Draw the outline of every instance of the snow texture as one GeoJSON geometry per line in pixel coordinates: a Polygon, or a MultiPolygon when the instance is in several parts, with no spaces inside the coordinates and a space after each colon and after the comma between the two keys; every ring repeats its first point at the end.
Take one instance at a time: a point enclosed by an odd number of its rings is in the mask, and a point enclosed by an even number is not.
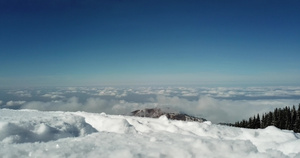
{"type": "Polygon", "coordinates": [[[70,112],[43,112],[31,110],[16,110],[0,109],[0,157],[6,158],[23,157],[52,157],[50,158],[71,157],[77,158],[86,157],[120,157],[124,158],[139,157],[176,157],[180,158],[213,157],[261,158],[282,157],[300,157],[300,135],[291,131],[277,129],[276,127],[271,126],[264,129],[244,129],[213,124],[208,121],[202,123],[196,122],[188,122],[173,120],[168,120],[167,116],[162,116],[157,119],[115,115],[108,115],[104,113],[70,112]]]}

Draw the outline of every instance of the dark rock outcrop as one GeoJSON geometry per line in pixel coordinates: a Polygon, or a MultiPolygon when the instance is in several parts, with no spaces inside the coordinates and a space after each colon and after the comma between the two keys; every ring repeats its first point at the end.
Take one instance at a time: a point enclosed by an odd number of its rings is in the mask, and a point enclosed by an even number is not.
{"type": "Polygon", "coordinates": [[[163,115],[165,115],[168,119],[177,120],[188,121],[192,121],[203,122],[207,120],[203,118],[194,117],[186,114],[179,113],[175,113],[165,112],[163,111],[159,108],[150,108],[152,109],[148,109],[136,110],[132,112],[131,113],[132,116],[144,117],[157,118],[163,115]]]}

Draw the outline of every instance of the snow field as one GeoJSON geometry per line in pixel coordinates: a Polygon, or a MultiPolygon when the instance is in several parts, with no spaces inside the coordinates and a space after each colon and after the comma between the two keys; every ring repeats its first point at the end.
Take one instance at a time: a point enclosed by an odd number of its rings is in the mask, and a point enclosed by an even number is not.
{"type": "Polygon", "coordinates": [[[138,157],[176,157],[180,158],[215,157],[257,158],[284,157],[300,157],[300,143],[299,139],[300,135],[290,131],[280,130],[274,127],[269,127],[265,129],[259,129],[255,130],[230,127],[212,124],[208,121],[203,123],[168,120],[164,115],[158,119],[111,115],[82,112],[45,112],[26,110],[12,110],[0,109],[0,157],[6,158],[19,157],[72,157],[76,158],[85,157],[121,157],[125,158],[138,157]]]}

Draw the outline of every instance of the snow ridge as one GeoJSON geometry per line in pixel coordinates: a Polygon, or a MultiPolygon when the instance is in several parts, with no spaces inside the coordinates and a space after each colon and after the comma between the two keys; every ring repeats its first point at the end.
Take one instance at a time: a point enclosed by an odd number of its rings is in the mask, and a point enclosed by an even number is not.
{"type": "Polygon", "coordinates": [[[0,157],[10,158],[17,157],[49,157],[53,158],[66,157],[121,157],[125,158],[148,157],[186,158],[205,157],[220,157],[269,158],[273,157],[300,158],[300,134],[285,130],[281,130],[275,127],[271,126],[265,129],[245,129],[212,124],[209,120],[201,123],[168,119],[165,114],[157,118],[138,117],[117,115],[111,115],[82,112],[44,112],[28,110],[12,110],[0,109],[0,157]]]}

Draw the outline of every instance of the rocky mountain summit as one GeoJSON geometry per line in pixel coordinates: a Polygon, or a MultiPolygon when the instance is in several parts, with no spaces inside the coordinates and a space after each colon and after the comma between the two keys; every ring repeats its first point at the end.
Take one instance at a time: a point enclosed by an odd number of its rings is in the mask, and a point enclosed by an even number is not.
{"type": "Polygon", "coordinates": [[[159,108],[151,108],[149,109],[145,108],[147,109],[137,110],[136,110],[132,112],[131,113],[132,116],[145,117],[155,118],[159,118],[160,116],[165,115],[168,119],[177,120],[188,121],[192,121],[203,122],[207,120],[203,118],[200,118],[196,117],[181,113],[170,112],[166,112],[159,108]]]}

